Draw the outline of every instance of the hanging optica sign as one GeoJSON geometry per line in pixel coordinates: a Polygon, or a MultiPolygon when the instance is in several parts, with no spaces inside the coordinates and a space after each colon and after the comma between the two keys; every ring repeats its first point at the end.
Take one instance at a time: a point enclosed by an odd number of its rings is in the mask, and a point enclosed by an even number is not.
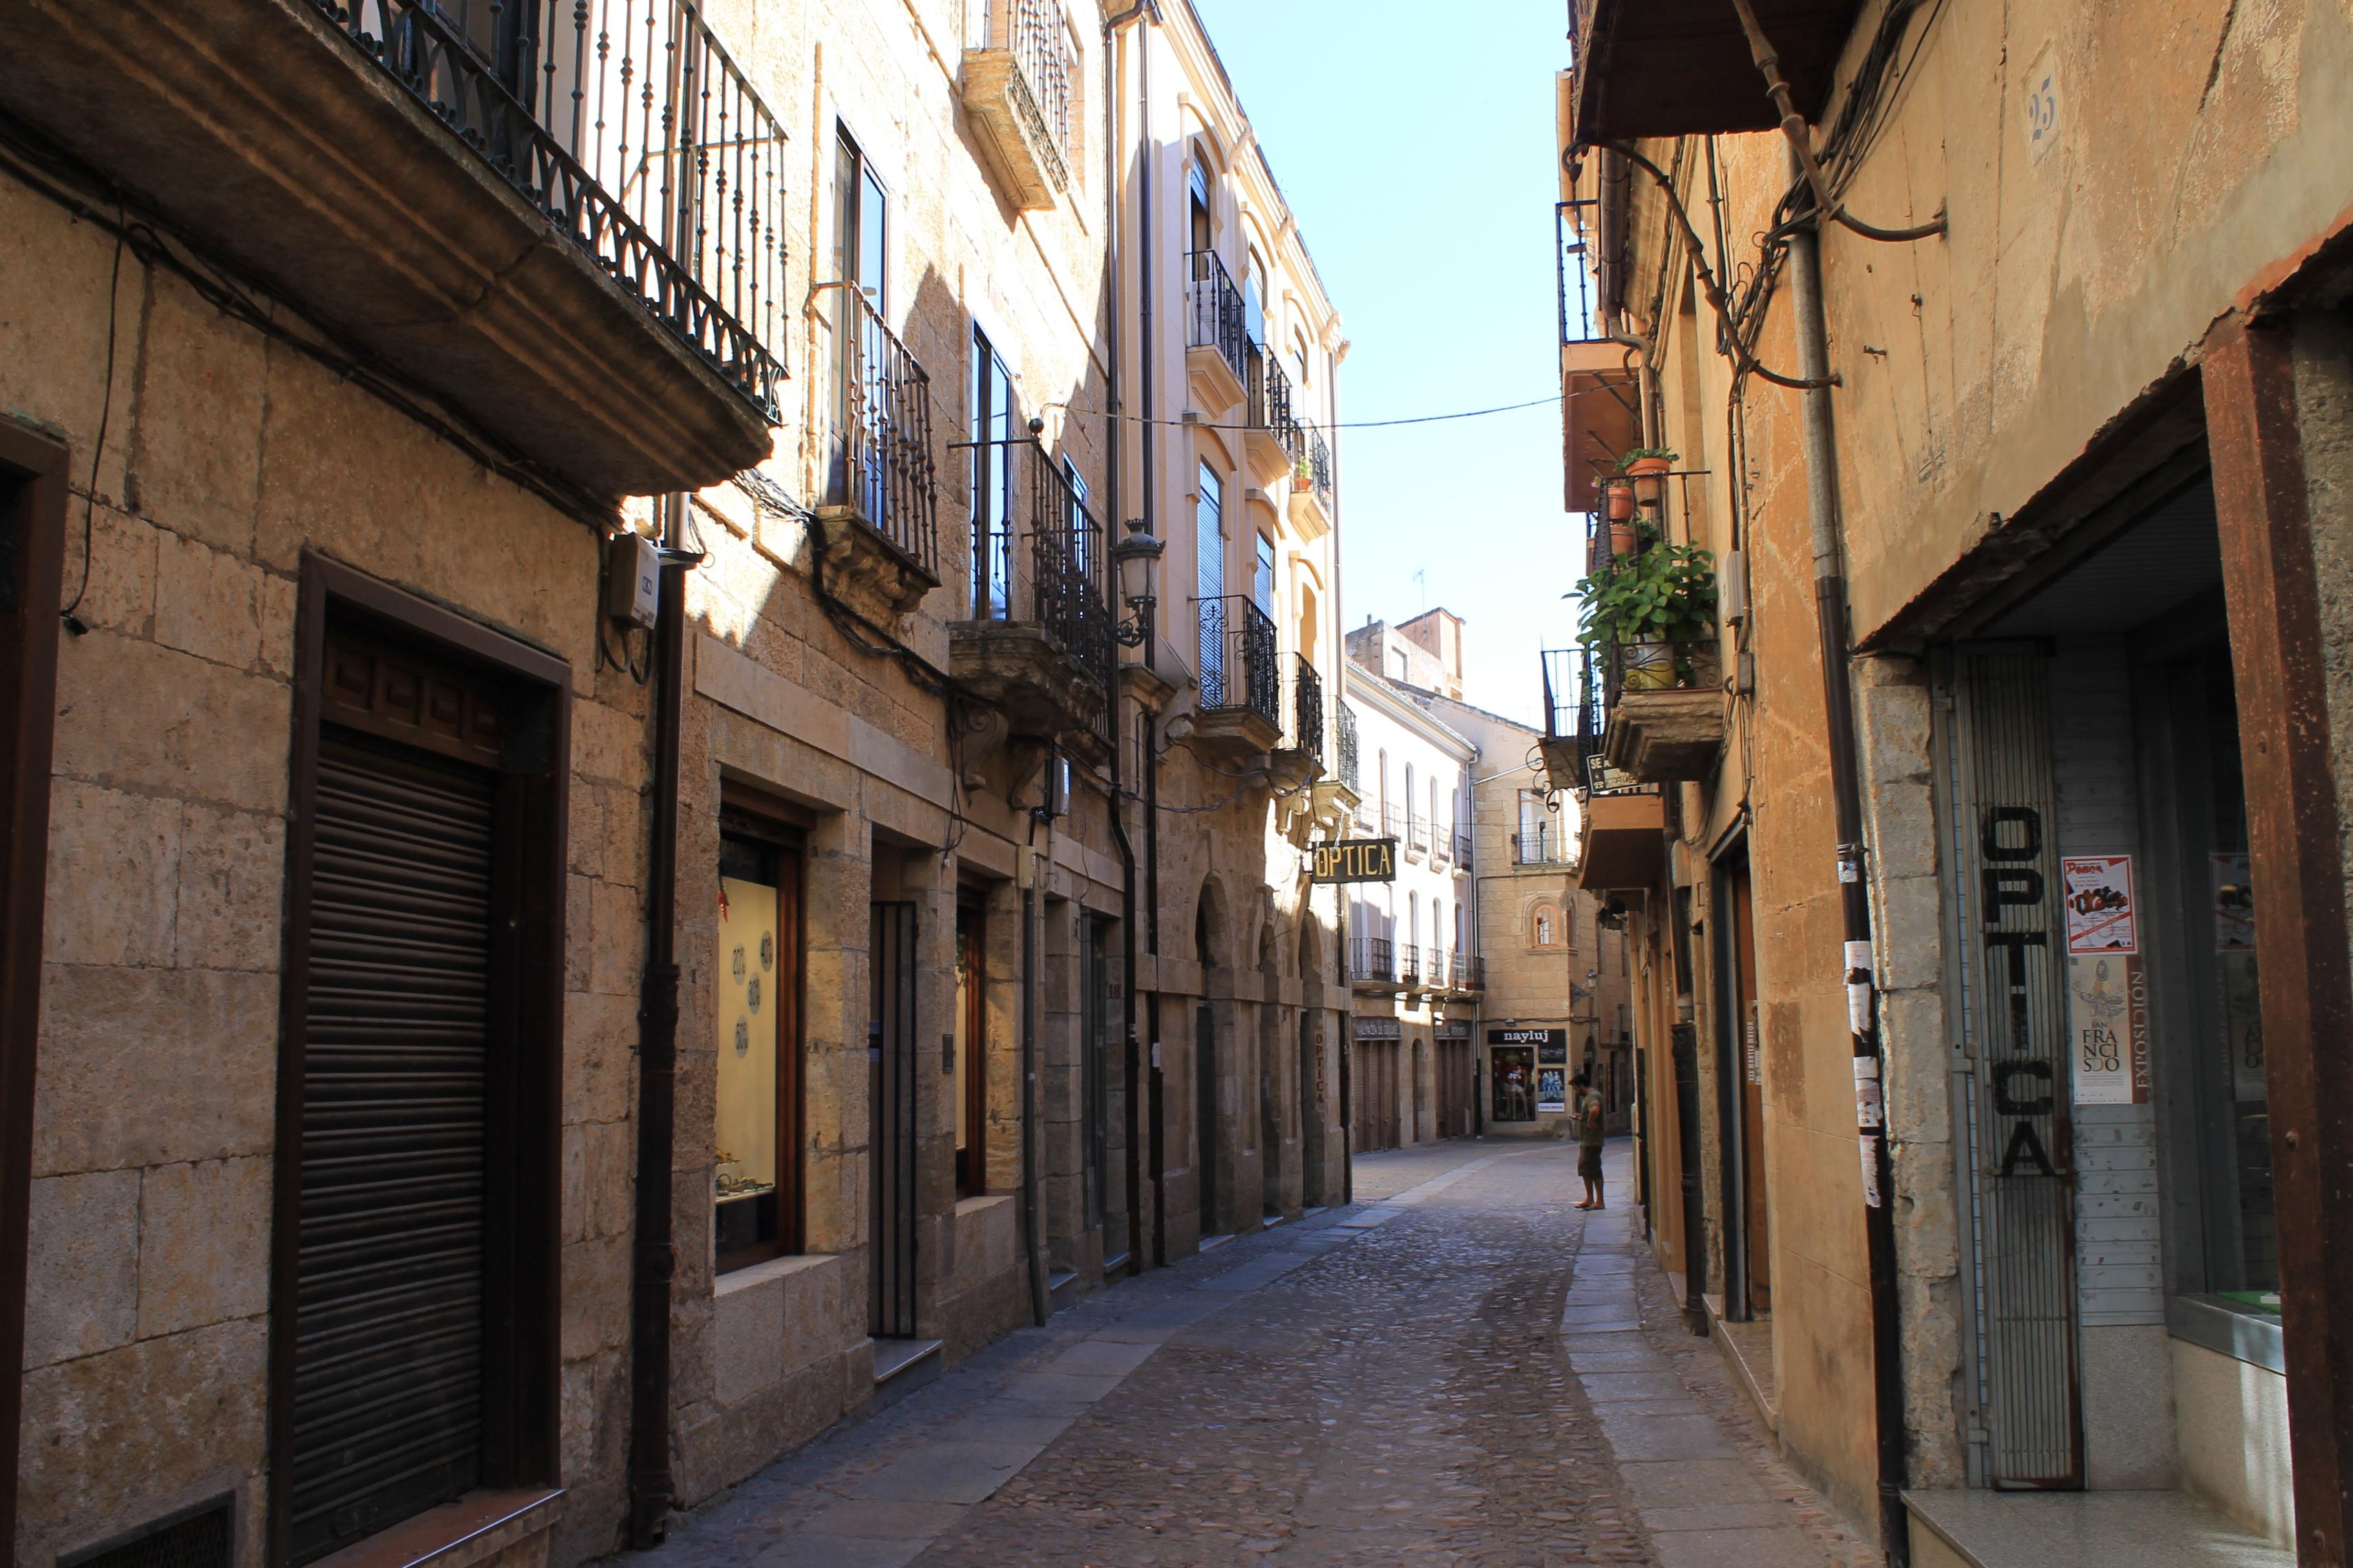
{"type": "Polygon", "coordinates": [[[1397,839],[1390,838],[1358,840],[1345,840],[1313,846],[1311,881],[1320,885],[1395,881],[1397,874],[1397,839]]]}

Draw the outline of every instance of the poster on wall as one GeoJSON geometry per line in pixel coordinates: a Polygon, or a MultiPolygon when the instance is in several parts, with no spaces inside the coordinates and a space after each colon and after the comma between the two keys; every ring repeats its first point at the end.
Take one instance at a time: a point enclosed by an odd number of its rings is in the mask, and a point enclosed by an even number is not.
{"type": "Polygon", "coordinates": [[[2254,951],[2254,917],[2252,898],[2249,857],[2243,851],[2211,854],[2211,862],[2215,951],[2221,952],[2254,951]]]}
{"type": "Polygon", "coordinates": [[[1536,1110],[1539,1114],[1565,1112],[1567,1108],[1567,1101],[1566,1069],[1560,1068],[1540,1068],[1537,1076],[1536,1110]]]}
{"type": "Polygon", "coordinates": [[[2077,1106],[2143,1104],[2151,1097],[2146,968],[2137,957],[2119,954],[2072,956],[2069,960],[2069,1004],[2071,1034],[2073,1043],[2073,1100],[2077,1106]]]}
{"type": "Polygon", "coordinates": [[[2137,952],[2137,912],[2130,856],[2063,857],[2061,867],[2067,935],[2067,951],[2071,955],[2137,952]]]}

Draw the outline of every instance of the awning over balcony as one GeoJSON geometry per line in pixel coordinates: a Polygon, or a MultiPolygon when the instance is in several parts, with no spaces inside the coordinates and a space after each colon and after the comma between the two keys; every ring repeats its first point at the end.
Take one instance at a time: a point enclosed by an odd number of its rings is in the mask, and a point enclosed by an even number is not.
{"type": "MultiPolygon", "coordinates": [[[[1575,138],[1587,145],[1614,140],[1768,130],[1779,123],[1731,0],[1573,0],[1577,69],[1575,138]]],[[[1777,54],[1799,110],[1810,120],[1818,117],[1833,84],[1838,58],[1862,7],[1854,0],[1753,0],[1760,25],[1777,54]]]]}
{"type": "Polygon", "coordinates": [[[1627,367],[1635,352],[1623,343],[1602,340],[1567,342],[1561,347],[1565,494],[1566,510],[1590,511],[1601,504],[1594,482],[1599,476],[1616,473],[1621,454],[1638,445],[1639,374],[1627,367]]]}

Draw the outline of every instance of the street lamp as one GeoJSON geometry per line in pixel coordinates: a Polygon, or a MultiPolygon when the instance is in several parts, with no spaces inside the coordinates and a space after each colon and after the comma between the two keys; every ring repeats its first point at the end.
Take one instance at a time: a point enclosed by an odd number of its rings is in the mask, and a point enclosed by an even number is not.
{"type": "Polygon", "coordinates": [[[1152,633],[1153,612],[1156,604],[1155,575],[1166,545],[1147,532],[1142,519],[1129,519],[1124,525],[1128,534],[1112,549],[1122,599],[1132,615],[1115,629],[1119,643],[1130,647],[1141,646],[1152,633]]]}

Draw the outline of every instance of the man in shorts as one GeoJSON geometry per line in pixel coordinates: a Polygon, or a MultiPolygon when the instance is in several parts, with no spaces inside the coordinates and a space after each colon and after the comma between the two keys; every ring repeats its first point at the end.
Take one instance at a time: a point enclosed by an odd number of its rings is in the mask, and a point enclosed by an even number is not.
{"type": "Polygon", "coordinates": [[[1593,1089],[1589,1072],[1580,1068],[1572,1079],[1573,1108],[1579,1145],[1578,1173],[1586,1187],[1586,1199],[1573,1206],[1581,1210],[1600,1210],[1606,1207],[1603,1187],[1602,1153],[1605,1138],[1605,1113],[1602,1097],[1593,1089]]]}

